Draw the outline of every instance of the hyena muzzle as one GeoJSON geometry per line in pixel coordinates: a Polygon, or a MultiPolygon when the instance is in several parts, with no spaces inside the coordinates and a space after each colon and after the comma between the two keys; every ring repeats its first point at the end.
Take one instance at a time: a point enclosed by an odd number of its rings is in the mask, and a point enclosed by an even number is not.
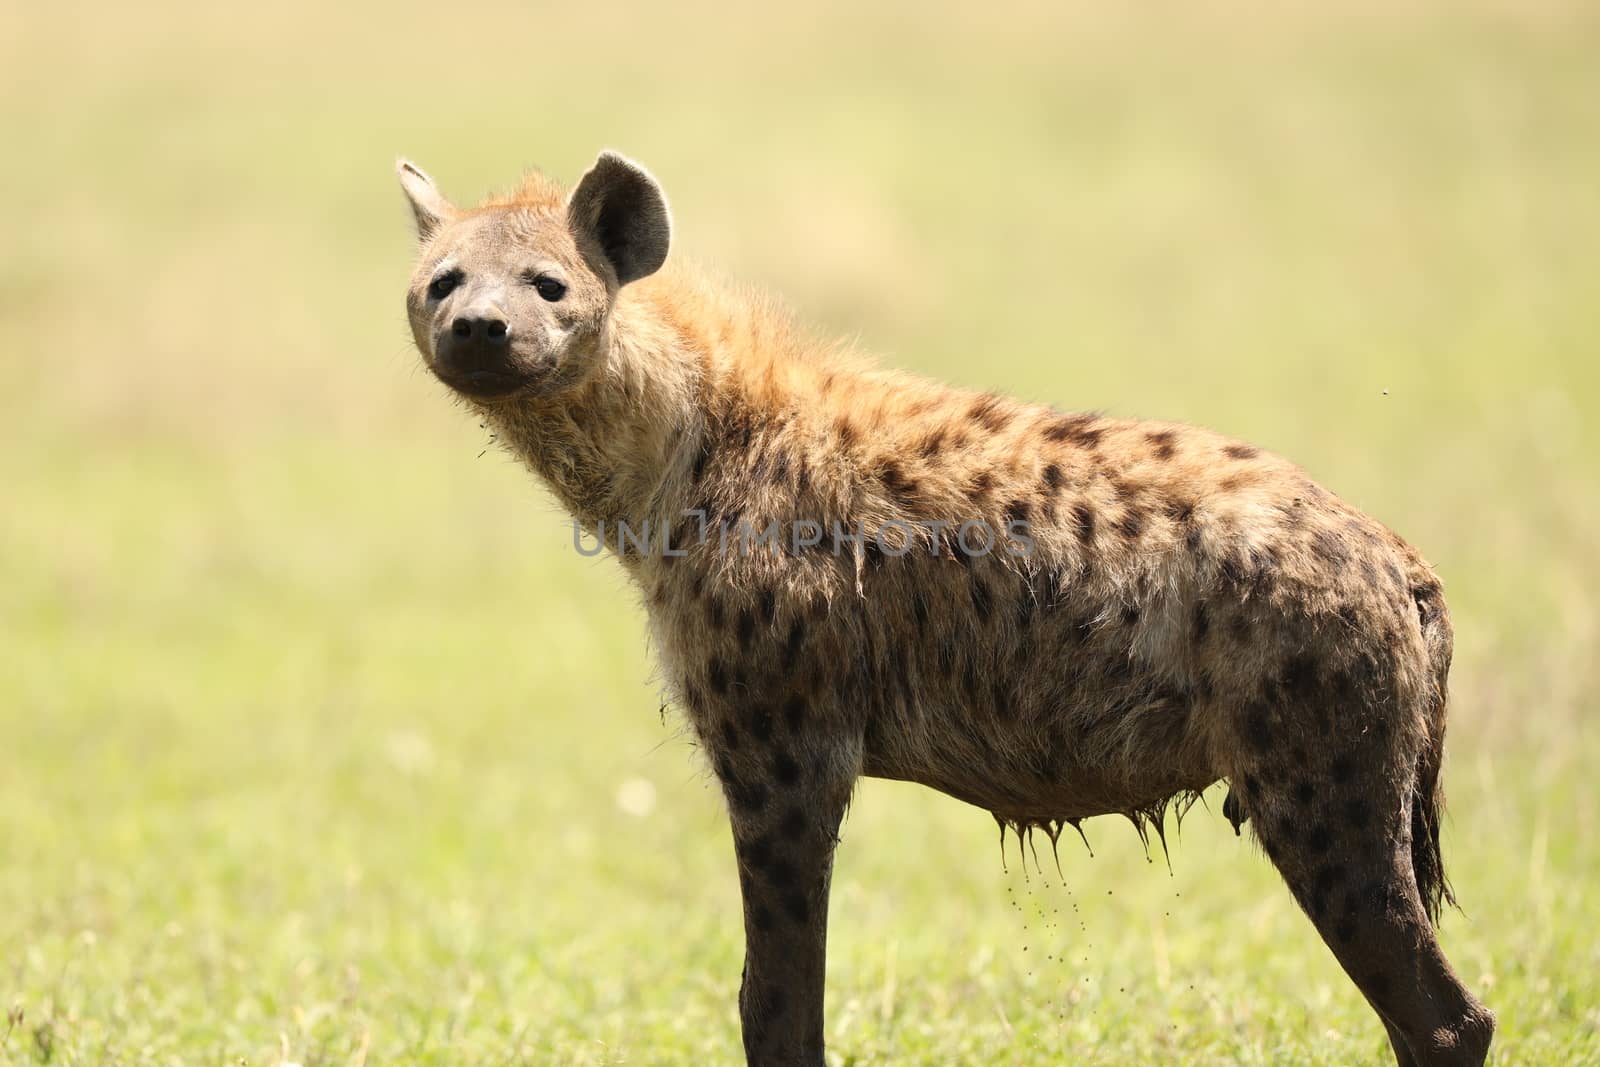
{"type": "Polygon", "coordinates": [[[1273,455],[1194,427],[1058,411],[877,369],[845,349],[812,339],[769,302],[666,264],[671,220],[657,181],[626,158],[605,152],[570,194],[536,174],[512,194],[460,210],[410,163],[399,167],[422,243],[406,301],[414,336],[429,367],[550,488],[583,530],[615,554],[643,598],[666,685],[686,716],[726,796],[744,902],[746,957],[740,999],[745,1049],[751,1064],[822,1064],[826,925],[832,857],[853,787],[863,774],[919,782],[983,808],[1021,836],[1116,812],[1158,829],[1168,808],[1225,779],[1227,817],[1249,827],[1340,963],[1382,1019],[1401,1065],[1482,1064],[1494,1018],[1460,983],[1435,940],[1434,923],[1450,895],[1439,854],[1440,781],[1452,632],[1437,577],[1407,543],[1273,455]]]}

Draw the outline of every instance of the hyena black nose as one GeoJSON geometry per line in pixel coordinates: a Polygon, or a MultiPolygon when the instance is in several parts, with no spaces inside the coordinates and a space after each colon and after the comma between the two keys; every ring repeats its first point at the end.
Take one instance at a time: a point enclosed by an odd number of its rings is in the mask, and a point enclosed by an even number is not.
{"type": "Polygon", "coordinates": [[[492,313],[479,313],[459,316],[453,320],[451,330],[455,336],[464,340],[477,340],[499,345],[507,343],[509,336],[508,324],[504,319],[492,313]]]}
{"type": "Polygon", "coordinates": [[[525,376],[516,367],[509,323],[505,315],[493,305],[481,304],[468,308],[451,320],[448,329],[439,337],[432,365],[436,374],[448,384],[460,391],[479,396],[499,396],[524,385],[525,376]]]}

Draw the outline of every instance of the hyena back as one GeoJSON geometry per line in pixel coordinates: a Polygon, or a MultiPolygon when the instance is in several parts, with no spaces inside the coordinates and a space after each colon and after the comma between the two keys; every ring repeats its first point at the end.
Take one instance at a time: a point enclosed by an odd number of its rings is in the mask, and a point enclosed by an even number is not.
{"type": "Polygon", "coordinates": [[[605,152],[569,196],[542,176],[474,209],[457,209],[410,163],[399,169],[423,245],[407,296],[414,337],[429,366],[617,557],[643,596],[662,670],[726,794],[744,903],[746,960],[739,1004],[749,1062],[822,1064],[826,919],[833,848],[856,780],[865,775],[919,782],[988,810],[1020,836],[1115,812],[1160,831],[1165,810],[1225,778],[1227,818],[1249,826],[1340,963],[1382,1018],[1400,1064],[1481,1064],[1494,1018],[1457,980],[1432,931],[1448,890],[1439,853],[1440,771],[1452,636],[1438,578],[1408,544],[1277,457],[1195,427],[1063,412],[878,370],[849,352],[811,339],[765,300],[665,264],[671,227],[656,180],[630,160],[605,152]]]}

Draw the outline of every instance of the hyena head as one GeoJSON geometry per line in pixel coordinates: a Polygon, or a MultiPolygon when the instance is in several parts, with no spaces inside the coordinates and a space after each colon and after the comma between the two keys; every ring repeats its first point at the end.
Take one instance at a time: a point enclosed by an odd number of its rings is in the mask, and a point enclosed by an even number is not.
{"type": "Polygon", "coordinates": [[[413,209],[421,248],[407,292],[407,307],[415,341],[431,371],[445,384],[472,400],[493,401],[521,394],[553,394],[582,382],[599,363],[608,316],[621,286],[655,272],[664,262],[669,247],[670,215],[660,186],[648,172],[619,154],[605,151],[564,201],[556,185],[534,175],[517,194],[464,211],[452,205],[421,170],[403,159],[398,166],[399,179],[413,209]]]}

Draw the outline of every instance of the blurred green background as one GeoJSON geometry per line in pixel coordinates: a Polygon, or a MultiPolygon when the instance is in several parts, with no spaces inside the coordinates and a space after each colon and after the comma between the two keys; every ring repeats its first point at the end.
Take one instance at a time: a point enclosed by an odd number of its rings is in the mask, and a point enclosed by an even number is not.
{"type": "MultiPolygon", "coordinates": [[[[641,158],[667,185],[678,223],[676,251],[781,292],[807,317],[904,367],[1061,406],[1200,421],[1282,452],[1419,545],[1445,575],[1457,628],[1446,854],[1465,912],[1446,916],[1442,941],[1466,982],[1500,1014],[1499,1065],[1600,1061],[1597,668],[1600,265],[1600,10],[1583,3],[1280,5],[671,5],[120,5],[63,1],[0,10],[0,917],[0,1064],[655,1064],[735,1061],[741,941],[736,883],[720,797],[674,716],[658,717],[640,610],[613,563],[578,557],[557,507],[418,366],[401,308],[413,241],[391,164],[403,152],[467,201],[537,165],[570,182],[604,145],[641,158]]],[[[873,782],[861,789],[837,864],[827,1027],[832,1063],[1387,1063],[1382,1030],[1254,848],[1197,806],[1166,869],[1117,818],[1087,823],[1096,858],[1062,842],[1064,878],[1002,866],[990,817],[924,790],[873,782]]]]}

